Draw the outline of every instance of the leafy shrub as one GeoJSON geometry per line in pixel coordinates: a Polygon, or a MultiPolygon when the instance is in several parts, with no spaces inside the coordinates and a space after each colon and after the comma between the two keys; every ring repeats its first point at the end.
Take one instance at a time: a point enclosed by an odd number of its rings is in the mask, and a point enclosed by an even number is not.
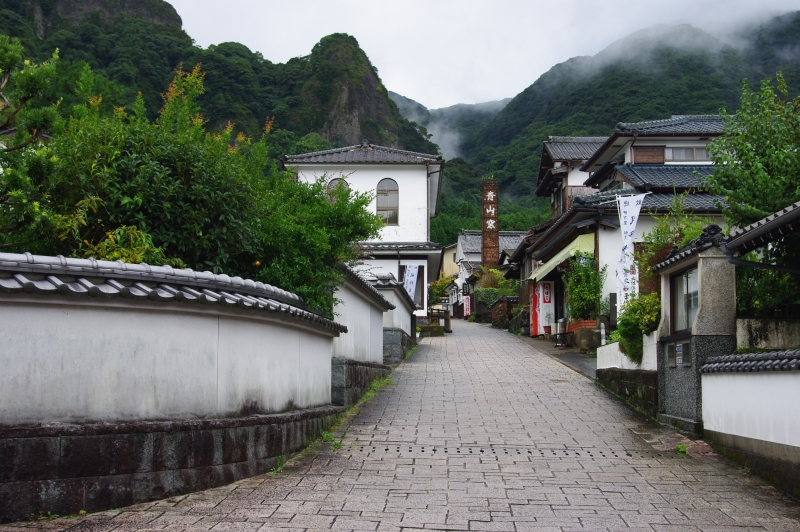
{"type": "Polygon", "coordinates": [[[598,271],[595,267],[595,263],[593,255],[586,253],[579,252],[570,259],[570,269],[564,274],[565,286],[569,303],[569,313],[572,319],[576,320],[596,318],[600,309],[602,290],[607,274],[607,265],[598,271]]]}
{"type": "Polygon", "coordinates": [[[617,319],[617,331],[620,337],[619,342],[619,349],[627,355],[629,359],[637,364],[641,364],[643,356],[643,334],[649,334],[656,330],[660,321],[660,297],[658,293],[641,294],[629,300],[623,307],[623,312],[617,319]]]}
{"type": "Polygon", "coordinates": [[[476,288],[473,293],[476,303],[482,303],[488,307],[498,299],[503,296],[515,296],[519,293],[515,290],[506,288],[503,289],[499,288],[476,288]]]}

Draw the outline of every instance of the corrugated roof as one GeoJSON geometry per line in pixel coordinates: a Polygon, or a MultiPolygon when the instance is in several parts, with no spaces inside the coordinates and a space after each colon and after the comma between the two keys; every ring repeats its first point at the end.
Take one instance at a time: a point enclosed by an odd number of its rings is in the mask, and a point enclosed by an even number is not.
{"type": "MultiPolygon", "coordinates": [[[[463,253],[481,253],[481,230],[465,230],[461,229],[458,239],[461,244],[461,248],[463,253]]],[[[527,231],[499,231],[499,239],[500,249],[515,249],[527,234],[527,231]]]]}
{"type": "Polygon", "coordinates": [[[208,272],[197,272],[190,269],[175,269],[171,267],[83,259],[22,254],[0,253],[0,292],[72,296],[86,296],[98,298],[122,298],[130,301],[143,300],[162,302],[194,303],[235,307],[246,310],[277,312],[339,332],[347,332],[346,327],[305,309],[302,298],[290,292],[257,281],[208,272]]]}
{"type": "Polygon", "coordinates": [[[608,137],[578,137],[550,136],[548,141],[543,142],[544,148],[553,160],[573,160],[582,161],[589,158],[601,147],[608,137]]]}
{"type": "Polygon", "coordinates": [[[668,133],[669,134],[721,134],[723,131],[724,123],[722,118],[718,115],[673,115],[668,119],[655,120],[629,123],[621,122],[616,125],[617,132],[632,132],[636,131],[641,133],[650,134],[668,133]]]}
{"type": "Polygon", "coordinates": [[[284,167],[290,167],[299,163],[348,164],[407,164],[444,163],[441,155],[427,154],[374,145],[364,140],[363,144],[329,150],[284,156],[282,162],[284,167]]]}
{"type": "Polygon", "coordinates": [[[632,185],[639,187],[649,186],[661,188],[675,188],[679,189],[696,188],[701,187],[701,179],[714,174],[714,165],[658,165],[626,164],[617,166],[615,170],[620,172],[632,185]]]}

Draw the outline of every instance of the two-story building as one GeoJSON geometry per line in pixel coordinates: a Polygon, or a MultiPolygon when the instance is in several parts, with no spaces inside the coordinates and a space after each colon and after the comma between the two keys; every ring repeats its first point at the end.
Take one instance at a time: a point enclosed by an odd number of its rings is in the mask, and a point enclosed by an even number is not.
{"type": "Polygon", "coordinates": [[[366,257],[359,268],[373,273],[390,273],[404,285],[412,295],[419,317],[427,314],[427,285],[439,276],[442,246],[430,241],[430,219],[438,214],[441,178],[445,163],[440,155],[425,154],[374,145],[365,140],[359,145],[317,152],[286,156],[282,160],[282,168],[295,170],[299,179],[309,182],[322,178],[326,179],[331,187],[342,183],[358,192],[374,194],[374,199],[368,208],[383,218],[385,225],[381,229],[378,239],[359,243],[366,257]]]}
{"type": "Polygon", "coordinates": [[[688,193],[684,205],[688,212],[708,216],[714,223],[723,224],[717,203],[723,199],[704,192],[702,179],[714,172],[705,143],[723,132],[723,120],[717,115],[677,115],[668,119],[633,123],[619,123],[613,134],[602,142],[580,167],[567,171],[559,184],[555,182],[553,171],[557,167],[552,154],[566,161],[568,156],[557,151],[563,144],[572,147],[575,157],[579,156],[577,146],[587,144],[585,136],[581,142],[555,142],[569,137],[552,137],[545,144],[537,189],[537,195],[550,198],[553,206],[553,221],[533,238],[528,238],[512,256],[520,262],[518,269],[521,278],[529,280],[532,309],[531,335],[543,334],[543,324],[566,317],[567,298],[562,277],[569,258],[578,252],[593,254],[598,269],[608,265],[608,274],[603,289],[603,295],[611,300],[612,323],[616,317],[617,285],[614,273],[623,245],[616,196],[646,194],[635,230],[634,242],[641,242],[642,235],[655,227],[654,215],[668,213],[676,194],[688,193]],[[569,176],[576,172],[588,176],[581,186],[593,189],[593,193],[586,189],[570,195],[568,187],[573,186],[569,176]]]}

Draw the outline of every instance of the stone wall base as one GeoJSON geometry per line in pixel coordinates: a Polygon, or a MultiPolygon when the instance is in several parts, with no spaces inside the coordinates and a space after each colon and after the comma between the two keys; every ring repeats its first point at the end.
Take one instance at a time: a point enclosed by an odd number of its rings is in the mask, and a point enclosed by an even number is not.
{"type": "Polygon", "coordinates": [[[211,488],[268,472],[285,456],[301,449],[330,425],[343,408],[330,406],[279,414],[220,419],[161,422],[98,423],[77,425],[57,424],[33,427],[0,427],[0,521],[6,522],[31,519],[47,513],[62,515],[105,510],[211,488]]]}
{"type": "Polygon", "coordinates": [[[347,407],[356,403],[366,392],[373,381],[388,376],[392,371],[391,367],[382,364],[339,358],[332,358],[331,402],[335,405],[347,407]]]}
{"type": "Polygon", "coordinates": [[[658,412],[658,376],[656,371],[636,370],[613,368],[596,369],[596,377],[599,383],[616,394],[628,400],[633,404],[642,408],[651,416],[655,417],[658,412]]]}
{"type": "Polygon", "coordinates": [[[777,486],[793,497],[800,498],[800,447],[776,443],[735,435],[706,430],[703,437],[720,453],[748,467],[751,471],[777,486]]]}
{"type": "Polygon", "coordinates": [[[660,413],[657,417],[659,422],[673,426],[680,431],[694,436],[701,437],[703,436],[703,424],[702,420],[698,420],[660,413]]]}
{"type": "Polygon", "coordinates": [[[383,328],[383,360],[384,364],[399,364],[405,358],[407,354],[415,345],[415,340],[401,328],[383,328]]]}

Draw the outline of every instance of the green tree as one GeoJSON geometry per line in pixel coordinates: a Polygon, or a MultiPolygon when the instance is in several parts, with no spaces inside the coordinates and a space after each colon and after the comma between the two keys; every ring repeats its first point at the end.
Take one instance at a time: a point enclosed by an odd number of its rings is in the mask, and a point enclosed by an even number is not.
{"type": "Polygon", "coordinates": [[[57,222],[50,206],[50,189],[49,174],[54,161],[50,150],[39,142],[59,118],[58,102],[33,106],[33,101],[40,97],[54,78],[58,52],[54,53],[50,59],[40,64],[23,59],[24,50],[18,39],[0,35],[0,131],[5,136],[0,138],[0,211],[0,249],[9,249],[21,244],[34,245],[43,229],[54,226],[57,222]]]}
{"type": "Polygon", "coordinates": [[[567,293],[570,317],[575,320],[596,318],[600,307],[603,286],[607,275],[607,264],[598,270],[595,266],[595,259],[593,254],[579,252],[569,259],[570,268],[564,274],[565,289],[567,293]]]}
{"type": "MultiPolygon", "coordinates": [[[[725,121],[724,134],[710,143],[710,152],[715,165],[715,173],[708,177],[706,183],[713,192],[724,196],[725,204],[721,205],[726,222],[732,227],[744,227],[800,200],[800,97],[790,98],[787,84],[782,74],[778,71],[776,88],[770,79],[762,80],[759,91],[751,91],[745,79],[742,86],[740,111],[729,117],[723,108],[722,115],[725,121]]],[[[739,311],[749,313],[764,313],[779,305],[797,302],[800,298],[800,284],[795,276],[786,273],[738,267],[737,272],[737,294],[739,311]]],[[[758,256],[752,254],[749,259],[792,268],[800,262],[800,235],[793,234],[759,250],[758,256]]]]}

